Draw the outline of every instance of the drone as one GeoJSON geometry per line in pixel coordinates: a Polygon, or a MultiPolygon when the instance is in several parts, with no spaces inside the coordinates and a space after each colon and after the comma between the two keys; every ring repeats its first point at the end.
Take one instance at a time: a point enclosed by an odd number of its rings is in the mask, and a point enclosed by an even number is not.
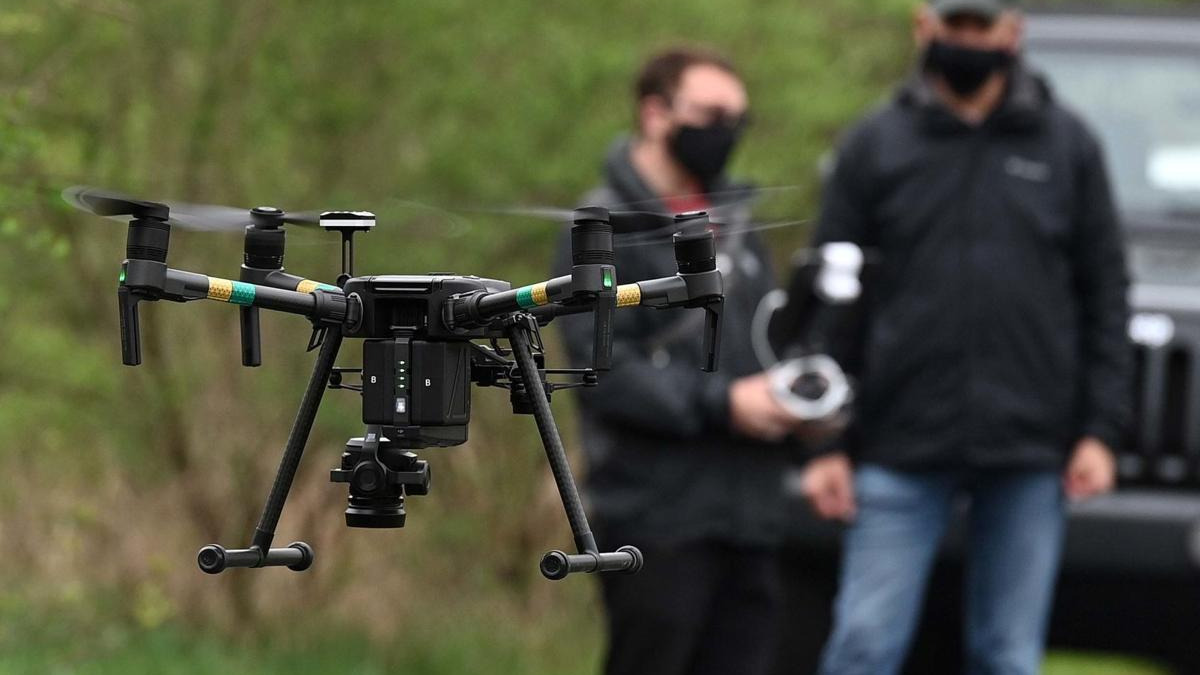
{"type": "Polygon", "coordinates": [[[589,525],[550,405],[551,393],[564,388],[596,386],[600,375],[612,367],[613,312],[623,307],[690,308],[705,311],[701,369],[716,371],[724,294],[707,212],[666,215],[585,207],[572,211],[571,274],[515,288],[508,281],[452,274],[355,276],[354,235],[374,229],[375,215],[365,211],[288,212],[265,206],[249,209],[150,201],[81,185],[63,191],[64,200],[83,211],[128,222],[126,253],[117,284],[122,360],[128,367],[141,364],[139,304],[161,300],[182,303],[205,299],[239,306],[243,366],[261,366],[260,312],[266,310],[305,316],[313,325],[307,348],[318,353],[263,511],[247,549],[208,544],[197,552],[199,569],[214,575],[227,569],[284,566],[299,572],[313,565],[315,550],[303,541],[272,549],[275,531],[326,388],[360,393],[365,434],[348,440],[339,465],[330,472],[331,482],[348,484],[347,526],[365,528],[400,528],[406,523],[405,498],[429,494],[431,469],[415,450],[466,443],[472,385],[508,389],[513,413],[533,415],[573,536],[576,554],[553,550],[541,557],[539,570],[547,579],[560,580],[573,573],[637,572],[644,562],[641,552],[632,545],[601,553],[589,525]],[[167,258],[172,228],[244,231],[244,256],[237,281],[168,267],[167,258]],[[659,230],[670,227],[678,272],[672,276],[618,285],[613,250],[614,233],[659,230]],[[284,270],[285,225],[315,226],[341,235],[341,273],[332,284],[293,275],[284,270]],[[539,329],[558,316],[590,312],[593,316],[592,366],[573,369],[547,369],[539,329]],[[362,340],[360,368],[337,367],[335,361],[345,338],[362,340]]]}

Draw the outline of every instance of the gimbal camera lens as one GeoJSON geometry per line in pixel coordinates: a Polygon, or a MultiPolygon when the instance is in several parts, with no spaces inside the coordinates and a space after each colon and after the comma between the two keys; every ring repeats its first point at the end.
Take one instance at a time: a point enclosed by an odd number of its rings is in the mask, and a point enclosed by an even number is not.
{"type": "Polygon", "coordinates": [[[406,495],[427,495],[430,479],[428,464],[413,453],[405,451],[386,438],[380,439],[377,443],[365,444],[363,438],[354,438],[348,442],[339,468],[331,471],[331,481],[349,483],[348,507],[345,512],[346,522],[349,527],[376,528],[399,528],[405,525],[404,499],[406,495]]]}
{"type": "Polygon", "coordinates": [[[386,469],[375,457],[364,457],[360,454],[356,459],[360,459],[354,467],[350,482],[348,507],[345,513],[347,525],[351,527],[376,528],[394,528],[403,527],[405,523],[404,497],[402,486],[390,486],[387,482],[386,469]]]}
{"type": "Polygon", "coordinates": [[[381,469],[377,462],[369,461],[359,462],[359,464],[354,470],[351,487],[361,494],[371,494],[377,491],[381,486],[383,478],[381,469]]]}

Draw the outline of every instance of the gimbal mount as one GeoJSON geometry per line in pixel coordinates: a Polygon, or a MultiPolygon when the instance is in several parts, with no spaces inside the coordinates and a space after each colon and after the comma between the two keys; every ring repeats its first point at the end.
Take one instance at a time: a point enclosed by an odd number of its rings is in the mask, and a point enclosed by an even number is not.
{"type": "Polygon", "coordinates": [[[348,442],[339,467],[331,471],[331,481],[348,483],[347,526],[379,528],[403,527],[405,520],[404,497],[428,494],[431,469],[413,450],[457,445],[467,441],[471,384],[508,388],[514,413],[533,415],[573,534],[577,554],[553,551],[543,555],[539,570],[548,579],[561,579],[574,572],[638,571],[643,555],[632,545],[601,553],[589,526],[550,406],[553,390],[592,385],[611,364],[613,311],[618,307],[701,308],[707,312],[703,370],[716,370],[723,294],[707,213],[698,212],[674,217],[677,275],[618,286],[612,252],[613,222],[623,227],[644,214],[611,212],[594,206],[574,211],[571,274],[515,289],[506,281],[444,274],[353,276],[353,234],[372,228],[375,216],[365,212],[326,212],[317,217],[261,206],[240,217],[247,243],[239,282],[170,268],[166,262],[172,218],[168,204],[144,201],[86,188],[74,188],[65,193],[71,204],[99,215],[129,217],[126,260],[122,264],[118,287],[123,363],[140,364],[139,301],[214,299],[240,306],[243,364],[260,365],[259,308],[306,316],[314,326],[308,347],[319,351],[263,511],[248,548],[232,550],[212,543],[198,551],[199,568],[213,575],[231,567],[286,566],[298,572],[312,565],[314,550],[303,541],[272,549],[275,530],[326,388],[360,391],[366,433],[348,442]],[[336,285],[319,283],[283,272],[284,224],[313,224],[343,233],[342,273],[336,285]],[[591,311],[594,315],[593,364],[586,369],[547,369],[538,328],[559,315],[591,311]],[[364,340],[361,369],[337,368],[334,364],[344,337],[364,340]],[[346,373],[359,373],[361,384],[345,383],[346,373]],[[551,382],[551,375],[568,377],[568,381],[551,382]]]}

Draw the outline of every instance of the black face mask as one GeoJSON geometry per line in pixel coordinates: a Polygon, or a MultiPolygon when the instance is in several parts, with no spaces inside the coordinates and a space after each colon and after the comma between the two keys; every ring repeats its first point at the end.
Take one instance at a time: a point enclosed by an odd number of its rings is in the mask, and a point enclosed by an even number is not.
{"type": "Polygon", "coordinates": [[[732,126],[722,121],[718,121],[703,127],[685,125],[678,127],[669,140],[669,149],[675,159],[707,188],[723,171],[741,134],[742,124],[738,123],[732,126]]]}
{"type": "Polygon", "coordinates": [[[985,50],[949,44],[935,39],[925,51],[923,66],[926,72],[941,76],[952,90],[960,96],[967,97],[977,92],[980,88],[993,73],[1006,70],[1012,65],[1014,58],[1012,53],[1003,49],[985,50]]]}

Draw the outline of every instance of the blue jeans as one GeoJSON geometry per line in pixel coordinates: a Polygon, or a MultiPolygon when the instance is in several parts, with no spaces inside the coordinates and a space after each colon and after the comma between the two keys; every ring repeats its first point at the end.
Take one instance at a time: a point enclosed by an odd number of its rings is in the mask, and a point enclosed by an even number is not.
{"type": "Polygon", "coordinates": [[[834,609],[833,629],[823,651],[820,672],[824,675],[892,675],[900,670],[913,635],[929,573],[958,496],[970,497],[965,585],[965,672],[974,675],[1036,675],[1039,671],[1065,525],[1064,504],[1059,473],[1051,471],[944,471],[908,472],[866,464],[856,472],[857,517],[845,534],[839,590],[834,609]]]}

